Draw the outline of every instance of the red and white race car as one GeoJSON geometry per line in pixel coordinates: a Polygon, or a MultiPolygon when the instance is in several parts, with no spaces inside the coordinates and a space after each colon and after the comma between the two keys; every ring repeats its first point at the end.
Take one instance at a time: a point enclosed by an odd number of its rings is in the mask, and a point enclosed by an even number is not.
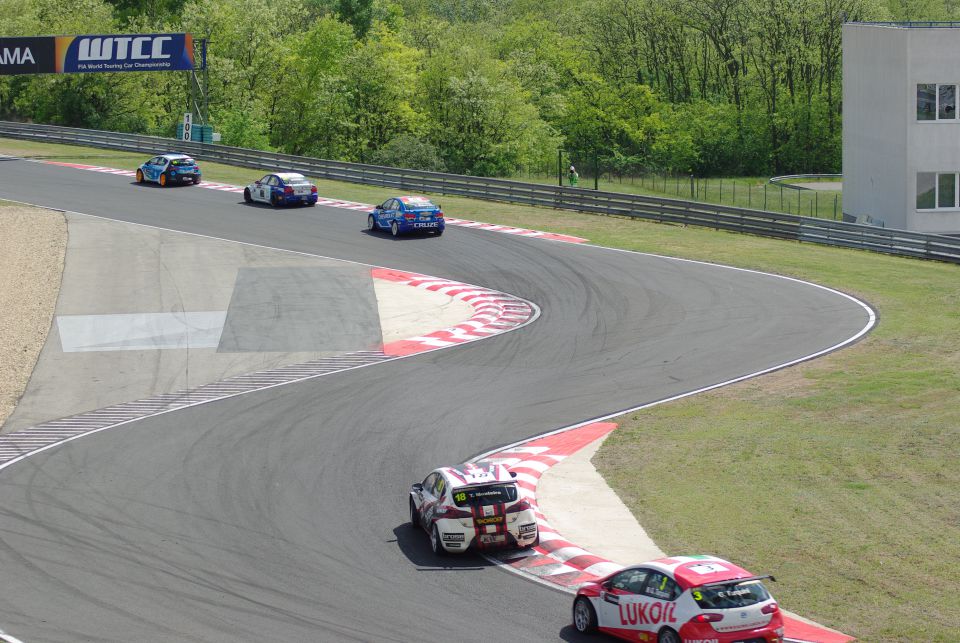
{"type": "Polygon", "coordinates": [[[411,526],[424,528],[430,535],[431,548],[437,556],[449,552],[462,552],[470,548],[483,549],[532,546],[539,540],[536,516],[530,503],[520,496],[517,484],[505,466],[498,464],[480,465],[468,463],[451,467],[444,467],[434,470],[420,483],[412,484],[409,496],[409,512],[411,526]]]}
{"type": "Polygon", "coordinates": [[[783,620],[778,604],[764,587],[763,580],[773,576],[755,576],[728,561],[711,556],[675,556],[628,567],[596,582],[587,583],[580,587],[573,604],[573,624],[580,633],[600,630],[626,640],[666,643],[782,643],[784,632],[783,620]]]}

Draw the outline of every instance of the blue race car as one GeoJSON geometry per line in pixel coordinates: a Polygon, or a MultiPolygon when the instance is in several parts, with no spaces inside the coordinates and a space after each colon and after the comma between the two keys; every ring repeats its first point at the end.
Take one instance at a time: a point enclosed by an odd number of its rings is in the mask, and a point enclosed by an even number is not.
{"type": "Polygon", "coordinates": [[[274,206],[298,204],[314,206],[318,200],[318,194],[317,187],[309,182],[301,173],[277,173],[268,175],[244,188],[244,199],[248,204],[257,201],[268,203],[274,206]]]}
{"type": "Polygon", "coordinates": [[[140,166],[136,172],[136,180],[138,184],[147,181],[155,182],[162,186],[173,184],[199,184],[201,180],[201,170],[194,160],[185,154],[177,153],[167,153],[152,158],[140,166]]]}
{"type": "Polygon", "coordinates": [[[433,232],[437,237],[443,234],[445,227],[444,216],[439,205],[435,205],[428,198],[421,196],[403,196],[389,199],[377,206],[368,216],[368,229],[372,232],[382,229],[389,229],[395,237],[412,231],[427,232],[433,232]]]}

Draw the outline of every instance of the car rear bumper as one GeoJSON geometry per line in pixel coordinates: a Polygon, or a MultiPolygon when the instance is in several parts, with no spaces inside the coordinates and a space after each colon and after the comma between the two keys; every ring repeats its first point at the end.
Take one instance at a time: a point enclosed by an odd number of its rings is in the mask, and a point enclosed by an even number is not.
{"type": "Polygon", "coordinates": [[[315,204],[318,200],[318,194],[308,194],[306,195],[287,195],[282,197],[282,201],[285,205],[304,204],[315,204]]]}
{"type": "Polygon", "coordinates": [[[473,549],[480,550],[519,548],[531,546],[537,542],[538,530],[535,516],[521,518],[508,526],[507,530],[502,533],[478,533],[477,527],[464,527],[458,519],[437,519],[436,524],[445,548],[448,552],[461,552],[473,549]]]}
{"type": "Polygon", "coordinates": [[[403,232],[441,232],[445,229],[445,225],[443,221],[404,221],[399,223],[399,229],[403,232]]]}

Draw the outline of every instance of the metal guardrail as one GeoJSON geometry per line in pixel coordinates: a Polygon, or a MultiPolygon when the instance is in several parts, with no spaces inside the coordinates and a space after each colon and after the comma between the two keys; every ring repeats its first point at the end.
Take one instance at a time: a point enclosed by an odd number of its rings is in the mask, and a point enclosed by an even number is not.
{"type": "Polygon", "coordinates": [[[425,192],[607,215],[617,215],[677,224],[698,226],[760,236],[851,248],[960,264],[960,238],[885,228],[765,211],[696,202],[551,185],[332,161],[204,143],[192,143],[159,137],[0,121],[0,136],[5,137],[153,154],[168,151],[181,151],[202,160],[258,169],[296,171],[318,178],[388,187],[400,191],[425,192]]]}

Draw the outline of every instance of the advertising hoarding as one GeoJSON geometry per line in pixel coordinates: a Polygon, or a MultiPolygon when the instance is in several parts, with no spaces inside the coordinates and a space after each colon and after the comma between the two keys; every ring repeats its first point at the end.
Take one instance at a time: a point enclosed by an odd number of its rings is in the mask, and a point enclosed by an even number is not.
{"type": "Polygon", "coordinates": [[[145,71],[184,71],[196,69],[192,34],[181,33],[177,34],[149,34],[52,36],[21,38],[0,38],[0,75],[43,73],[79,73],[145,71]]]}

